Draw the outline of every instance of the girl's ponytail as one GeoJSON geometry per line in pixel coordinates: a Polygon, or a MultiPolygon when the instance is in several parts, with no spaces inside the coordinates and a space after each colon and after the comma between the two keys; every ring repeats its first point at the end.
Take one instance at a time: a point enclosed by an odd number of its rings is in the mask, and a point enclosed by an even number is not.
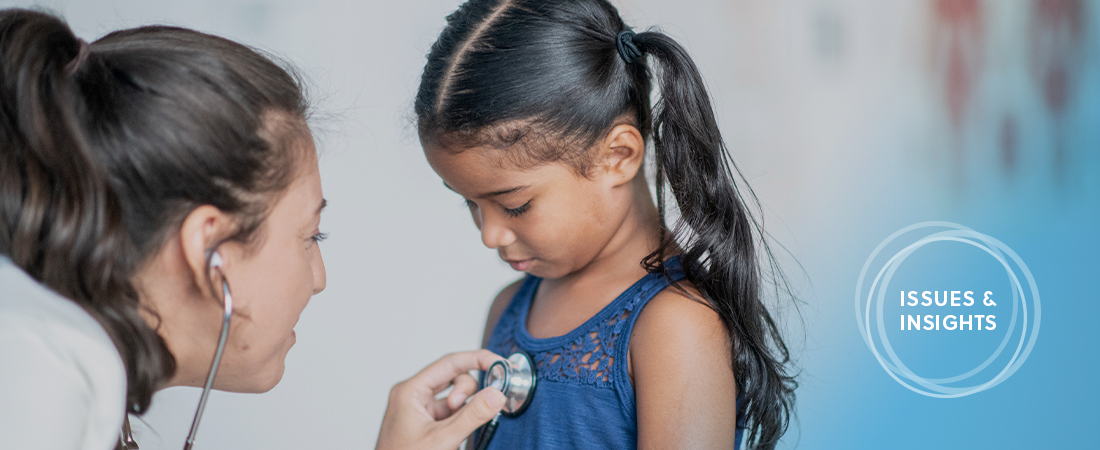
{"type": "Polygon", "coordinates": [[[176,369],[165,343],[140,315],[137,293],[129,280],[136,263],[135,252],[126,229],[120,202],[103,170],[89,148],[81,118],[88,105],[82,100],[94,86],[82,86],[80,80],[107,76],[90,72],[106,70],[83,41],[77,39],[65,23],[49,14],[17,9],[0,11],[0,251],[37,281],[75,302],[94,316],[111,336],[125,364],[128,380],[127,411],[139,413],[147,410],[153,393],[176,369]]]}
{"type": "MultiPolygon", "coordinates": [[[[761,291],[760,250],[771,256],[760,227],[753,219],[732,174],[736,168],[721,137],[710,99],[697,67],[684,49],[668,36],[658,32],[644,32],[633,35],[633,42],[641,52],[648,55],[658,80],[659,98],[653,109],[651,130],[655,151],[657,200],[661,218],[665,217],[665,191],[667,182],[680,213],[680,219],[663,240],[662,246],[646,258],[645,263],[652,271],[665,271],[662,262],[682,248],[681,261],[687,277],[699,290],[726,325],[730,339],[739,394],[744,402],[738,418],[750,427],[749,442],[755,441],[755,448],[772,449],[786,430],[794,401],[795,379],[787,373],[784,365],[789,361],[789,352],[775,323],[764,304],[761,291]]],[[[637,70],[636,75],[648,78],[647,70],[637,70]]],[[[637,85],[648,86],[648,79],[642,79],[637,85]]],[[[750,189],[747,195],[756,198],[750,189]]]]}

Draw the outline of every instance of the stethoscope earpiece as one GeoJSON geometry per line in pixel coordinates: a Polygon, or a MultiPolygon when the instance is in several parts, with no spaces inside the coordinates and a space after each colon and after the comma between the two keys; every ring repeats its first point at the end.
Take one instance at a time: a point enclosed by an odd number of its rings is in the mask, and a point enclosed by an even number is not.
{"type": "Polygon", "coordinates": [[[221,268],[223,265],[223,261],[221,257],[219,252],[215,251],[212,255],[210,261],[210,269],[212,270],[215,268],[221,268]]]}

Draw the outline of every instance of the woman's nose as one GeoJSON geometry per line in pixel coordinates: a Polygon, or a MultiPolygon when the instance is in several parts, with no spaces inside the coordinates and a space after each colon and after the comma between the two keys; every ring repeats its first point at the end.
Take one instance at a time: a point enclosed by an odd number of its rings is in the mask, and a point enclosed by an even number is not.
{"type": "Polygon", "coordinates": [[[319,251],[312,266],[314,283],[313,290],[313,296],[320,293],[327,287],[327,274],[323,259],[319,251]]]}

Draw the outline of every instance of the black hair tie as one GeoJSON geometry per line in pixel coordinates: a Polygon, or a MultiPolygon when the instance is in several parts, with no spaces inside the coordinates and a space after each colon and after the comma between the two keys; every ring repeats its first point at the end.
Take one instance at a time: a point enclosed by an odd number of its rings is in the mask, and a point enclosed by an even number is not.
{"type": "Polygon", "coordinates": [[[635,33],[630,30],[624,30],[618,34],[616,39],[618,52],[621,58],[628,64],[632,63],[637,59],[643,56],[643,52],[634,44],[633,40],[635,33]]]}

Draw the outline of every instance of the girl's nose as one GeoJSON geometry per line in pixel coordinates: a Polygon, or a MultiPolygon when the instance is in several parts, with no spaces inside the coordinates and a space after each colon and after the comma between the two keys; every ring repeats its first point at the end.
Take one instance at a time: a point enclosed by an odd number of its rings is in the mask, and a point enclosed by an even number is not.
{"type": "Polygon", "coordinates": [[[483,244],[487,247],[493,249],[498,249],[510,245],[516,241],[516,237],[513,231],[508,227],[503,224],[501,218],[497,217],[491,217],[491,214],[482,214],[481,232],[483,244]]]}

